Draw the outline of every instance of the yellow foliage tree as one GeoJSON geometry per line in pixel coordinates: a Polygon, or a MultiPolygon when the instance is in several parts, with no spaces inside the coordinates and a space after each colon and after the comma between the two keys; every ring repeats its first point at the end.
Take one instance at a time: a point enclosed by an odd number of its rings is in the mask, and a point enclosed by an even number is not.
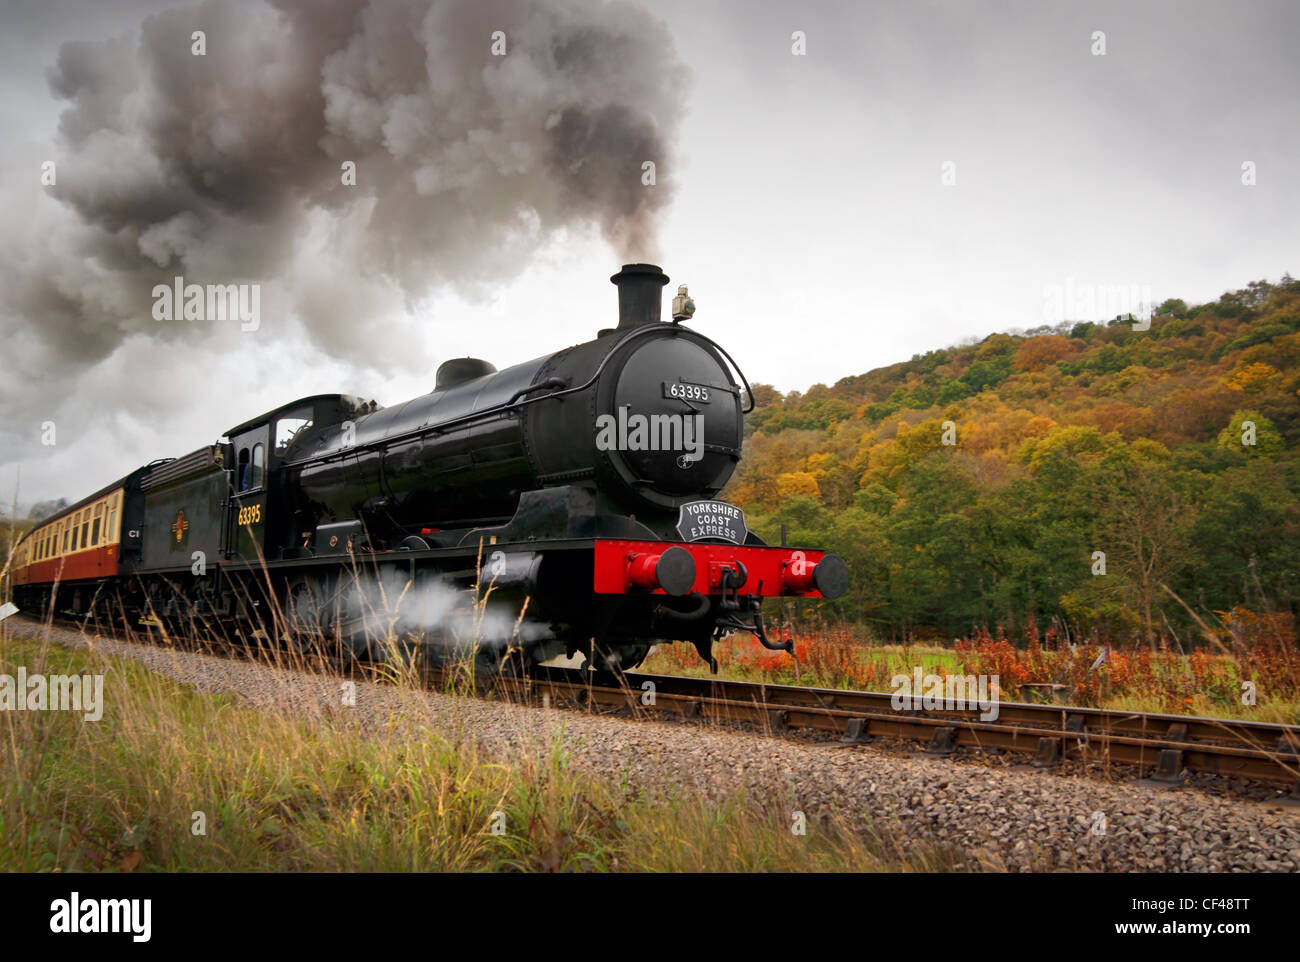
{"type": "Polygon", "coordinates": [[[1040,437],[1045,435],[1051,431],[1056,426],[1056,422],[1049,418],[1041,416],[1036,416],[1029,419],[1025,424],[1023,430],[1023,434],[1027,437],[1040,437]]]}
{"type": "Polygon", "coordinates": [[[1076,349],[1069,339],[1058,335],[1049,335],[1031,338],[1022,343],[1016,353],[1013,363],[1016,370],[1024,372],[1034,372],[1074,355],[1076,349]]]}
{"type": "Polygon", "coordinates": [[[783,502],[797,496],[805,496],[820,500],[821,493],[816,477],[808,472],[789,472],[778,475],[776,481],[779,498],[783,502]]]}
{"type": "Polygon", "coordinates": [[[1230,376],[1229,383],[1239,388],[1248,394],[1256,394],[1266,391],[1278,384],[1281,378],[1281,373],[1274,366],[1261,362],[1254,362],[1241,367],[1230,376]]]}

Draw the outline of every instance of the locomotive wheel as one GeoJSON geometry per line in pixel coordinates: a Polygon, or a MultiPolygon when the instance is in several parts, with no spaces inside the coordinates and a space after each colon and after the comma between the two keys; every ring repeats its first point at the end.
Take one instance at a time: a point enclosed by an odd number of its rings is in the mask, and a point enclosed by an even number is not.
{"type": "Polygon", "coordinates": [[[623,646],[618,651],[620,671],[628,671],[640,666],[648,656],[651,649],[650,645],[623,646]]]}
{"type": "Polygon", "coordinates": [[[517,647],[511,647],[506,650],[496,666],[496,673],[509,678],[527,679],[534,674],[537,664],[527,650],[517,647]]]}
{"type": "Polygon", "coordinates": [[[289,634],[288,642],[301,651],[324,641],[325,615],[325,603],[323,586],[315,578],[303,577],[291,581],[286,595],[285,612],[289,634]]]}
{"type": "Polygon", "coordinates": [[[640,665],[648,655],[651,646],[647,644],[619,644],[603,643],[593,640],[586,654],[587,660],[583,668],[594,673],[619,675],[640,665]]]}
{"type": "Polygon", "coordinates": [[[328,580],[311,576],[300,576],[291,582],[287,591],[284,609],[291,636],[288,640],[300,651],[348,656],[355,654],[355,645],[363,634],[365,619],[352,609],[338,591],[334,590],[328,580]]]}

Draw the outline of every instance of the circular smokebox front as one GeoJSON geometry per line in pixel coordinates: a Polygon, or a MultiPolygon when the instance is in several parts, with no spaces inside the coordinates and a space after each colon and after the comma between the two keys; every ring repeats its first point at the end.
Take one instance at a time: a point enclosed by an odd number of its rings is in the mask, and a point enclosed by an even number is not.
{"type": "Polygon", "coordinates": [[[688,331],[664,325],[663,335],[648,337],[629,352],[620,367],[604,379],[598,403],[606,429],[599,444],[610,464],[635,495],[660,508],[674,508],[687,500],[714,495],[731,477],[739,457],[744,428],[739,389],[714,351],[688,331]]]}

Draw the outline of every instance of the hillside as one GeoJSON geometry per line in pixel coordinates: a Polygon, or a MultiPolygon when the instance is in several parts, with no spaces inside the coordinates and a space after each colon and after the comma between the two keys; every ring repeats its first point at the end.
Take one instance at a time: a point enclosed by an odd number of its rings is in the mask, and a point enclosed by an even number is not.
{"type": "Polygon", "coordinates": [[[823,613],[866,623],[881,638],[963,635],[976,626],[1021,633],[1030,622],[1108,640],[1165,640],[1185,644],[1204,633],[1196,619],[1250,633],[1265,625],[1290,633],[1300,582],[1300,284],[1287,275],[1276,285],[1261,281],[1200,307],[1169,299],[1157,309],[1146,332],[1125,321],[1069,323],[1018,333],[994,333],[978,343],[928,352],[908,361],[784,396],[766,384],[754,387],[759,406],[748,420],[745,459],[723,496],[744,507],[759,534],[777,538],[784,522],[791,542],[827,547],[846,556],[855,580],[850,594],[823,613]]]}

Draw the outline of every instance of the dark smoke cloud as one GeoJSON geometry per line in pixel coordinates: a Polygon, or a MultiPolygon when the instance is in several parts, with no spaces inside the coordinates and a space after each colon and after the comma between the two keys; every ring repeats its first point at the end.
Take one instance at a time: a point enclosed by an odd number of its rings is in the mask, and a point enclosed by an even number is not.
{"type": "Polygon", "coordinates": [[[366,346],[365,319],[380,302],[410,301],[444,285],[474,296],[523,269],[530,253],[546,240],[596,228],[625,260],[657,257],[654,223],[670,196],[672,148],[687,83],[667,29],[636,6],[563,0],[279,0],[252,5],[210,0],[196,7],[151,15],[132,37],[64,44],[47,77],[53,93],[69,103],[58,124],[64,148],[52,194],[71,214],[59,227],[22,237],[0,261],[3,307],[15,337],[49,364],[85,365],[104,358],[132,334],[167,337],[176,329],[151,318],[152,288],[180,273],[191,283],[272,283],[319,347],[342,356],[366,346]],[[341,184],[341,163],[357,164],[357,187],[341,184]],[[658,185],[642,186],[642,162],[657,164],[658,185]],[[191,55],[191,33],[206,32],[206,56],[191,55]],[[508,54],[491,56],[492,33],[505,32],[508,54]]]}

